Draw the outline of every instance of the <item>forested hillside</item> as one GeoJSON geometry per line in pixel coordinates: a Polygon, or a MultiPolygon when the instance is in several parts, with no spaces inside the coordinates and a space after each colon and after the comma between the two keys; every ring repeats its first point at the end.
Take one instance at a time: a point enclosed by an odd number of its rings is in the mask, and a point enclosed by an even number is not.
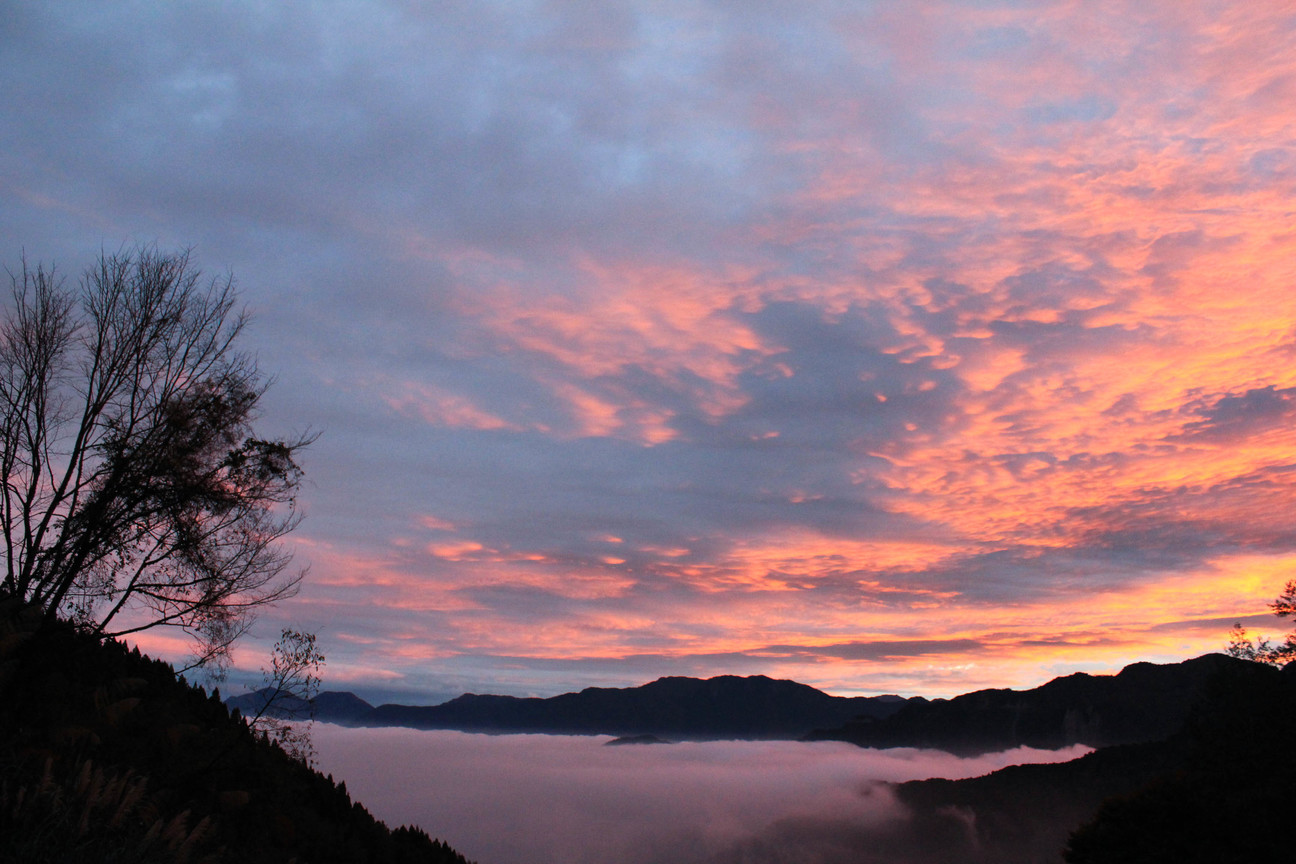
{"type": "Polygon", "coordinates": [[[920,780],[897,785],[896,794],[913,816],[869,837],[890,864],[942,864],[951,860],[974,864],[1139,864],[1227,864],[1281,859],[1291,851],[1287,827],[1296,808],[1296,754],[1290,744],[1296,737],[1296,666],[1283,671],[1257,663],[1221,663],[1199,690],[1199,696],[1181,727],[1163,740],[1104,747],[1071,762],[1012,766],[978,778],[920,780]]]}
{"type": "Polygon", "coordinates": [[[1257,664],[1220,654],[1210,654],[1173,664],[1132,663],[1116,675],[1071,674],[1029,690],[993,689],[976,691],[948,699],[910,699],[889,716],[859,718],[839,728],[818,730],[807,737],[811,740],[841,740],[872,748],[907,747],[932,748],[967,756],[1022,747],[1058,749],[1076,744],[1097,747],[1164,740],[1180,729],[1216,679],[1248,674],[1257,664]]]}
{"type": "Polygon", "coordinates": [[[43,862],[200,862],[249,864],[295,862],[466,864],[462,855],[416,828],[389,829],[349,796],[345,786],[315,772],[251,730],[218,699],[176,677],[171,667],[111,640],[103,641],[77,632],[62,622],[41,621],[40,610],[0,597],[0,862],[43,862]]]}

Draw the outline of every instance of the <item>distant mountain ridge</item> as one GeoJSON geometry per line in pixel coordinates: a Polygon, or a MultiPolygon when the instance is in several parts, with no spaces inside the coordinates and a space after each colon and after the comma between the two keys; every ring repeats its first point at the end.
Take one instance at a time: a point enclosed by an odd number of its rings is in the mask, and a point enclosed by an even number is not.
{"type": "MultiPolygon", "coordinates": [[[[1290,833],[1283,830],[1296,807],[1296,750],[1289,745],[1296,739],[1296,663],[1281,671],[1251,662],[1197,658],[1186,663],[1188,675],[1215,667],[1182,726],[1166,739],[1104,747],[1069,762],[1015,765],[976,778],[914,780],[891,787],[911,818],[896,821],[890,829],[869,833],[858,860],[910,864],[958,861],[967,864],[1017,864],[1066,861],[1070,864],[1212,864],[1290,859],[1290,833]]],[[[1159,672],[1133,665],[1134,680],[1159,672]]]]}
{"type": "Polygon", "coordinates": [[[1175,664],[1134,663],[1115,675],[1072,674],[1026,691],[995,689],[977,691],[946,700],[911,699],[888,717],[855,719],[838,728],[817,730],[807,740],[841,740],[872,748],[912,747],[938,749],[967,756],[1024,746],[1042,749],[1058,749],[1077,744],[1096,748],[1163,740],[1179,730],[1214,678],[1254,666],[1251,662],[1217,654],[1209,654],[1175,664]]]}
{"type": "MultiPolygon", "coordinates": [[[[268,712],[272,716],[284,719],[313,719],[344,725],[349,724],[373,711],[372,705],[354,694],[347,692],[326,691],[318,694],[313,700],[307,701],[294,696],[281,696],[268,712]]],[[[262,712],[267,702],[273,695],[273,688],[267,688],[223,700],[229,709],[238,709],[244,717],[253,717],[262,712]]]]}
{"type": "MultiPolygon", "coordinates": [[[[798,738],[817,728],[843,724],[860,717],[884,718],[899,709],[907,701],[898,696],[834,697],[807,685],[760,676],[721,676],[708,679],[669,676],[634,688],[592,688],[548,698],[466,694],[436,706],[385,705],[374,707],[350,693],[323,692],[315,700],[315,719],[347,725],[404,727],[500,733],[655,735],[673,738],[798,738]]],[[[255,714],[264,704],[264,690],[225,700],[244,714],[255,714]]],[[[309,705],[289,701],[280,713],[306,716],[309,705]]]]}
{"type": "MultiPolygon", "coordinates": [[[[465,694],[436,706],[372,705],[349,693],[322,692],[315,701],[315,719],[346,725],[404,727],[498,733],[595,734],[619,736],[651,735],[673,740],[718,738],[840,740],[871,748],[907,747],[937,749],[964,756],[1017,748],[1059,749],[1076,744],[1097,747],[1162,740],[1179,729],[1214,676],[1251,664],[1222,655],[1212,654],[1175,664],[1134,663],[1115,675],[1072,674],[1029,690],[985,689],[949,699],[902,698],[898,696],[836,697],[800,683],[761,676],[721,676],[708,679],[666,677],[634,688],[592,688],[547,698],[465,694]]],[[[254,693],[225,700],[248,716],[261,708],[265,696],[254,693]]],[[[282,713],[306,716],[307,703],[288,703],[282,713]]]]}

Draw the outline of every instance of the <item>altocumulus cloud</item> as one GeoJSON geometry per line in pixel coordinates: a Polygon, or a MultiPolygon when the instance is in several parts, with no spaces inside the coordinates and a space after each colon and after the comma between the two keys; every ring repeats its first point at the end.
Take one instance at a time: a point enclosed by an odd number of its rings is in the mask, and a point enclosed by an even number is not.
{"type": "Polygon", "coordinates": [[[249,347],[278,378],[266,401],[268,423],[320,429],[297,547],[313,578],[272,620],[321,632],[334,683],[449,696],[460,690],[550,694],[593,684],[630,685],[664,674],[762,671],[844,691],[956,692],[1200,653],[1226,640],[1210,622],[1258,613],[1291,566],[1296,547],[1280,516],[1291,509],[1296,257],[1289,210],[1296,189],[1290,8],[1280,0],[1189,6],[1176,2],[982,4],[937,0],[888,5],[818,0],[783,7],[690,0],[648,3],[87,4],[6,2],[0,47],[0,258],[53,260],[70,276],[100,248],[138,241],[192,246],[204,265],[236,273],[257,316],[249,347]]]}

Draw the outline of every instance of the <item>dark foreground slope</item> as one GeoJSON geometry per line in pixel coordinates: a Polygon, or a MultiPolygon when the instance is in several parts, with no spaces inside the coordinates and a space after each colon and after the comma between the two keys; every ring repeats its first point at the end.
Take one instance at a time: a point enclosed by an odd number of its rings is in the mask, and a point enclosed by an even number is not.
{"type": "Polygon", "coordinates": [[[1184,726],[1166,740],[1107,747],[1066,763],[1013,766],[981,777],[956,781],[937,779],[860,788],[860,812],[850,817],[788,818],[708,864],[732,864],[792,860],[829,864],[1188,864],[1237,864],[1291,860],[1291,820],[1296,806],[1296,666],[1284,673],[1256,664],[1223,664],[1203,689],[1184,726]]]}
{"type": "Polygon", "coordinates": [[[997,689],[977,691],[946,700],[910,700],[889,717],[858,719],[835,729],[819,730],[808,736],[811,740],[841,740],[872,748],[910,747],[939,749],[959,755],[975,755],[1023,746],[1055,750],[1075,744],[1097,747],[1162,740],[1180,729],[1212,679],[1255,664],[1214,653],[1176,664],[1134,663],[1115,675],[1072,674],[1027,691],[997,689]]]}
{"type": "Polygon", "coordinates": [[[1182,736],[1187,755],[1175,767],[1135,793],[1109,799],[1092,819],[1071,837],[1066,858],[1070,864],[1247,864],[1264,860],[1290,860],[1292,847],[1291,827],[1296,808],[1296,665],[1290,663],[1281,673],[1230,677],[1216,682],[1203,709],[1196,712],[1182,736]]]}
{"type": "Polygon", "coordinates": [[[349,797],[344,787],[286,756],[281,749],[253,735],[242,721],[231,718],[224,704],[177,679],[169,666],[114,643],[83,637],[62,624],[38,627],[39,613],[0,598],[0,862],[238,862],[309,862],[465,864],[462,856],[416,829],[390,830],[349,797]]]}
{"type": "MultiPolygon", "coordinates": [[[[1222,664],[1201,691],[1183,726],[1165,740],[1105,747],[1068,763],[1012,766],[982,777],[956,781],[937,779],[901,783],[892,790],[904,809],[904,817],[838,834],[831,852],[816,859],[833,864],[940,864],[954,860],[966,864],[1145,864],[1238,864],[1290,859],[1292,817],[1296,806],[1296,666],[1284,673],[1252,663],[1222,664]]],[[[822,837],[802,836],[801,849],[823,841],[822,837]]]]}

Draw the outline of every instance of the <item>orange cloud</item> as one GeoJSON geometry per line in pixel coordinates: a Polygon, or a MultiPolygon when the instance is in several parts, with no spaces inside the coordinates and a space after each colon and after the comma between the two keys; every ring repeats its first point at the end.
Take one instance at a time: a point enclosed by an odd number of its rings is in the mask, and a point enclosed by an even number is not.
{"type": "Polygon", "coordinates": [[[519,667],[532,660],[653,658],[721,670],[749,660],[839,692],[890,690],[946,695],[980,686],[1030,685],[1081,667],[1112,670],[1135,658],[1172,659],[1223,647],[1226,619],[1257,614],[1296,564],[1287,523],[1296,495],[1290,390],[1296,387],[1295,83],[1289,2],[1209,5],[1175,3],[897,4],[825,17],[823,58],[736,58],[721,73],[696,56],[696,85],[716,94],[640,108],[685,142],[653,151],[647,128],[602,130],[592,149],[642,157],[645,178],[691,168],[703,191],[667,185],[567,188],[571,177],[600,176],[579,160],[583,123],[604,115],[548,103],[537,114],[583,118],[563,128],[559,180],[528,175],[550,153],[526,135],[492,153],[512,180],[493,222],[475,209],[483,171],[470,172],[473,203],[446,232],[412,212],[393,223],[355,216],[433,282],[456,364],[490,360],[490,385],[427,360],[427,372],[375,373],[369,386],[398,419],[463,433],[464,446],[501,459],[487,504],[476,487],[410,492],[396,505],[422,515],[356,543],[302,547],[315,569],[298,608],[393,616],[372,642],[347,629],[357,670],[482,654],[519,667]]]}
{"type": "Polygon", "coordinates": [[[384,401],[394,411],[400,414],[417,417],[431,426],[482,430],[518,429],[519,427],[479,407],[468,397],[448,392],[432,385],[411,381],[403,381],[396,384],[394,390],[383,394],[384,401]]]}

